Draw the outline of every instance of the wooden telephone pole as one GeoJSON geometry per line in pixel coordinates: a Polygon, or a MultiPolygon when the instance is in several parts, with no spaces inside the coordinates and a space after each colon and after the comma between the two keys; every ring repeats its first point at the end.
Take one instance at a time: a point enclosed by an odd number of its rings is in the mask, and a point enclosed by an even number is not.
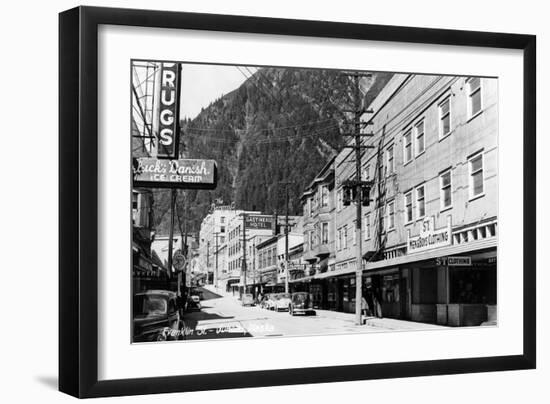
{"type": "MultiPolygon", "coordinates": [[[[246,275],[247,270],[246,257],[246,213],[242,213],[242,222],[243,238],[242,242],[243,248],[242,260],[241,269],[241,282],[243,286],[243,293],[246,293],[246,275]]],[[[241,297],[242,299],[242,294],[241,297]]]]}
{"type": "Polygon", "coordinates": [[[361,98],[361,93],[359,85],[360,77],[372,77],[370,73],[353,72],[346,75],[353,77],[354,93],[353,122],[353,132],[346,135],[354,137],[354,144],[346,146],[355,150],[355,180],[346,182],[347,185],[353,189],[354,201],[356,204],[356,259],[355,284],[356,288],[355,305],[355,321],[356,325],[362,325],[362,234],[362,203],[364,197],[369,197],[369,195],[363,195],[363,187],[372,185],[369,181],[363,181],[361,173],[362,169],[361,157],[362,149],[375,148],[372,146],[361,145],[361,138],[366,136],[369,137],[374,135],[361,133],[362,122],[361,117],[364,113],[373,112],[363,109],[361,98]]]}

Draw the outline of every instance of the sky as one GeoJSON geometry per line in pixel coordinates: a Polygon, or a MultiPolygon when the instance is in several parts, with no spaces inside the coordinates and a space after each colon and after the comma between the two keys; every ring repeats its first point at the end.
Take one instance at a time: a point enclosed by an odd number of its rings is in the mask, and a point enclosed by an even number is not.
{"type": "MultiPolygon", "coordinates": [[[[180,118],[182,119],[187,117],[193,119],[200,112],[202,107],[207,107],[211,102],[235,89],[241,85],[246,79],[242,73],[234,66],[197,64],[182,64],[180,118]]],[[[248,75],[247,71],[243,71],[248,75]]]]}

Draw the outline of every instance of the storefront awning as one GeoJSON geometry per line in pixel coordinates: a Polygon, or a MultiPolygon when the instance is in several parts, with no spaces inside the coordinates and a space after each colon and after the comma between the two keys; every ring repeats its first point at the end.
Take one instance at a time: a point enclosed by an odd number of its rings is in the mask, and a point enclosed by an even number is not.
{"type": "MultiPolygon", "coordinates": [[[[382,268],[393,267],[410,263],[418,262],[445,256],[451,256],[463,254],[472,253],[476,251],[488,249],[497,247],[497,237],[475,241],[426,251],[421,253],[417,253],[380,261],[368,262],[364,265],[364,272],[382,268]]],[[[313,279],[322,279],[355,273],[355,268],[330,271],[314,275],[313,279]]]]}

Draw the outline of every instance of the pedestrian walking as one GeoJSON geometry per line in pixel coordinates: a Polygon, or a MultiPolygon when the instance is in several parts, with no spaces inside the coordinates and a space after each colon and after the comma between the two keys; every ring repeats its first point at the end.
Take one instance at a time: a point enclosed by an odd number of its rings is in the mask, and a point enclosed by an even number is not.
{"type": "Polygon", "coordinates": [[[361,311],[363,316],[367,317],[369,312],[369,307],[367,302],[364,296],[364,294],[361,299],[361,311]]]}

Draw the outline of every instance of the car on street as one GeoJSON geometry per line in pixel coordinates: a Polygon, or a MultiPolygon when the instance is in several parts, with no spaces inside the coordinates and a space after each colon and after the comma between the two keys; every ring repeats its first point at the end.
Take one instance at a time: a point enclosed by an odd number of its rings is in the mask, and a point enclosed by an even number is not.
{"type": "Polygon", "coordinates": [[[253,295],[251,294],[246,293],[242,295],[241,302],[242,306],[253,306],[255,305],[255,301],[253,295]]]}
{"type": "Polygon", "coordinates": [[[270,310],[274,310],[275,304],[275,300],[276,293],[271,293],[267,295],[266,294],[266,299],[264,304],[264,308],[270,310]]]}
{"type": "Polygon", "coordinates": [[[262,298],[259,304],[259,307],[263,309],[269,309],[270,307],[271,298],[271,294],[265,294],[262,298]]]}
{"type": "Polygon", "coordinates": [[[289,307],[289,314],[293,316],[299,313],[306,315],[315,315],[316,313],[313,307],[313,302],[311,294],[306,292],[296,292],[291,295],[289,307]]]}
{"type": "Polygon", "coordinates": [[[192,294],[188,296],[186,309],[189,311],[194,310],[201,310],[201,302],[200,295],[196,294],[192,294]]]}
{"type": "Polygon", "coordinates": [[[133,342],[162,341],[170,339],[178,339],[182,334],[177,332],[183,328],[183,321],[180,315],[177,300],[177,296],[175,292],[164,290],[146,290],[148,291],[136,293],[133,298],[133,342]]]}
{"type": "Polygon", "coordinates": [[[279,293],[274,295],[274,299],[273,310],[276,311],[285,311],[289,310],[289,306],[291,302],[289,293],[279,293]]]}

